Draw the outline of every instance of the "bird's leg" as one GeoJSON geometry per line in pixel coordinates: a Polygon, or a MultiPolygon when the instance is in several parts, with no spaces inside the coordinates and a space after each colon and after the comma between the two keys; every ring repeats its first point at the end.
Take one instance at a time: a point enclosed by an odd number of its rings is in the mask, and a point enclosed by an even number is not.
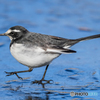
{"type": "Polygon", "coordinates": [[[46,73],[47,70],[49,65],[47,65],[45,69],[45,71],[41,80],[43,81],[45,77],[46,73]]]}
{"type": "Polygon", "coordinates": [[[10,72],[6,72],[6,71],[4,72],[8,75],[5,76],[15,75],[14,74],[19,78],[21,79],[23,78],[19,77],[17,73],[30,72],[34,69],[30,68],[28,69],[30,70],[20,71],[10,72]]]}
{"type": "Polygon", "coordinates": [[[52,80],[46,80],[44,79],[49,65],[47,65],[45,69],[45,71],[41,80],[36,80],[32,82],[34,83],[43,84],[43,82],[49,83],[50,84],[52,80]]]}

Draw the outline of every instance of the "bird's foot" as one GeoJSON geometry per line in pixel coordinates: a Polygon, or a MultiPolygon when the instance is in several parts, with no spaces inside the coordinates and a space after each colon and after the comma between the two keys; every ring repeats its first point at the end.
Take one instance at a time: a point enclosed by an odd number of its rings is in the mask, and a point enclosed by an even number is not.
{"type": "Polygon", "coordinates": [[[46,80],[40,79],[42,80],[36,80],[31,83],[36,84],[34,83],[38,84],[53,84],[53,80],[46,80]]]}
{"type": "Polygon", "coordinates": [[[19,79],[24,79],[22,77],[18,76],[19,75],[15,72],[6,72],[6,71],[4,72],[8,75],[5,76],[10,76],[15,74],[19,79]]]}

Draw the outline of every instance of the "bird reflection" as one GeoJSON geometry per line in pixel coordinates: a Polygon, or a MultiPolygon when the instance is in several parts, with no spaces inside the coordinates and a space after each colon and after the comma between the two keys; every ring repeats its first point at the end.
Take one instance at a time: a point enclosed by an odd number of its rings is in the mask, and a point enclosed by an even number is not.
{"type": "Polygon", "coordinates": [[[37,97],[31,96],[24,97],[26,98],[23,100],[49,100],[49,95],[48,97],[47,93],[45,98],[39,97],[35,96],[37,97]]]}

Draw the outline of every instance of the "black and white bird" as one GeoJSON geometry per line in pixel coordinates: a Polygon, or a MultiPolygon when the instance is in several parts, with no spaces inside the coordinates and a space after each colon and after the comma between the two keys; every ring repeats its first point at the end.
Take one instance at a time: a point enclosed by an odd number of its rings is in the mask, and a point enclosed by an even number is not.
{"type": "Polygon", "coordinates": [[[0,34],[0,36],[7,36],[9,37],[11,41],[10,46],[10,51],[14,58],[19,62],[24,65],[29,67],[29,70],[21,71],[10,72],[6,72],[8,76],[16,74],[17,77],[20,78],[22,78],[17,75],[17,73],[27,72],[31,72],[33,69],[34,68],[45,66],[46,66],[46,68],[43,76],[41,80],[40,80],[41,82],[45,80],[44,79],[47,69],[49,65],[52,61],[54,59],[58,57],[62,54],[76,53],[76,51],[70,49],[70,47],[77,43],[81,41],[97,38],[99,38],[100,36],[100,34],[96,35],[94,35],[77,39],[67,39],[59,37],[47,35],[42,34],[38,33],[30,32],[28,30],[21,26],[15,26],[13,27],[12,27],[6,32],[2,34],[0,34]]]}

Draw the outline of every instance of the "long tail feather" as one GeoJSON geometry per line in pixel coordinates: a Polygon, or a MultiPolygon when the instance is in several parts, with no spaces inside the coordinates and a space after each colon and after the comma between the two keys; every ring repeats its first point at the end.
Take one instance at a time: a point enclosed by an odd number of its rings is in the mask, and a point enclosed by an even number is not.
{"type": "Polygon", "coordinates": [[[74,40],[78,41],[81,41],[93,39],[98,38],[100,38],[100,34],[96,34],[98,35],[94,35],[90,36],[77,39],[74,40]]]}

